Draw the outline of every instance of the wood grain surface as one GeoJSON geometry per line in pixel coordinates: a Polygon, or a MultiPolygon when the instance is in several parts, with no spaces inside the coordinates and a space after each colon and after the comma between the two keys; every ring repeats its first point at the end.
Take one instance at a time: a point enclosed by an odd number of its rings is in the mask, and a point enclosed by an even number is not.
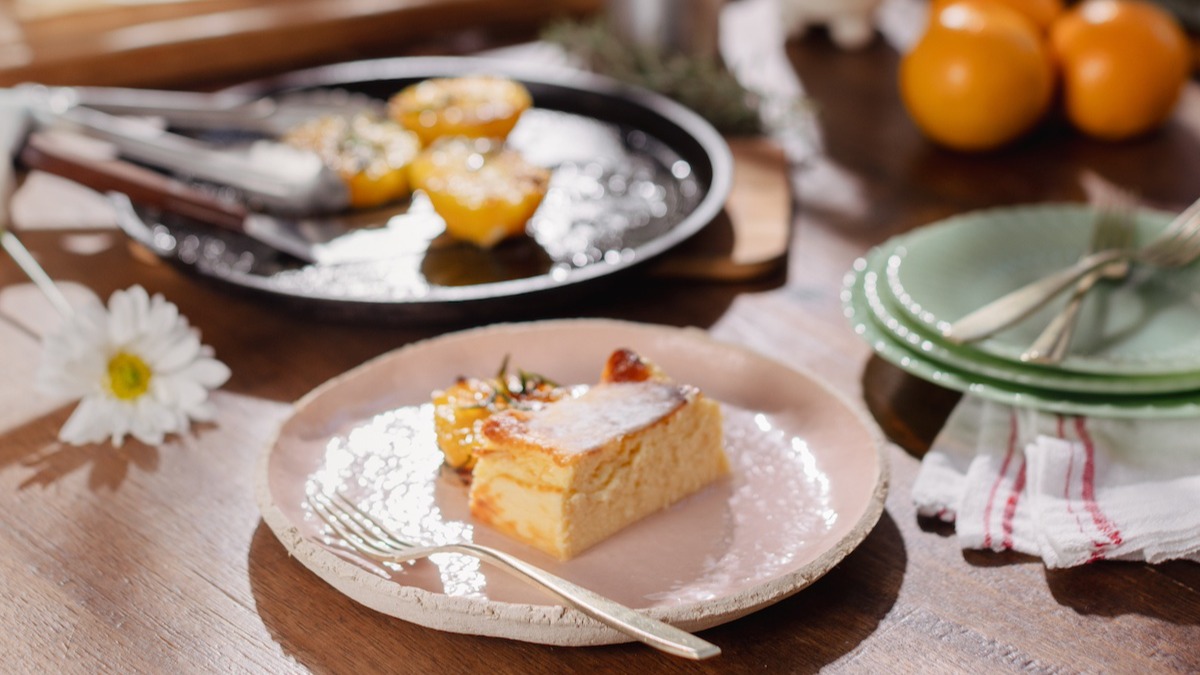
{"type": "Polygon", "coordinates": [[[601,3],[596,0],[211,0],[202,2],[112,3],[73,13],[23,12],[10,1],[0,1],[0,87],[30,81],[48,84],[181,87],[186,84],[223,81],[309,64],[370,58],[423,42],[457,43],[459,49],[480,48],[499,34],[529,35],[544,20],[594,11],[601,3]]]}
{"type": "Polygon", "coordinates": [[[109,230],[24,230],[20,236],[56,279],[83,285],[102,296],[137,282],[177,303],[234,373],[216,399],[220,421],[156,449],[128,441],[123,448],[62,446],[53,439],[70,409],[37,401],[28,379],[38,330],[19,316],[40,312],[16,267],[0,259],[0,403],[32,409],[22,420],[0,414],[0,626],[1,670],[23,672],[428,672],[553,673],[570,672],[713,673],[858,672],[1200,672],[1200,565],[1104,563],[1055,572],[1026,556],[962,551],[946,526],[918,519],[908,496],[918,461],[958,397],[874,359],[842,319],[840,279],[856,257],[888,237],[968,209],[1024,202],[1082,200],[1076,174],[1088,167],[1166,207],[1188,203],[1200,193],[1200,90],[1192,83],[1177,115],[1161,132],[1119,145],[1089,141],[1054,123],[1019,145],[988,155],[958,155],[935,148],[919,136],[900,108],[894,80],[899,55],[883,40],[859,52],[839,52],[819,33],[789,45],[790,60],[819,109],[825,153],[793,169],[798,201],[786,270],[754,281],[713,283],[633,277],[604,294],[548,315],[612,317],[681,326],[694,325],[821,377],[869,409],[889,435],[893,482],[884,517],[862,545],[826,576],[790,600],[702,634],[725,650],[716,660],[695,665],[634,645],[571,649],[441,633],[392,619],[356,605],[292,560],[261,521],[254,504],[253,471],[260,452],[292,401],[327,379],[392,348],[448,330],[320,322],[223,291],[134,255],[122,236],[109,230]]]}

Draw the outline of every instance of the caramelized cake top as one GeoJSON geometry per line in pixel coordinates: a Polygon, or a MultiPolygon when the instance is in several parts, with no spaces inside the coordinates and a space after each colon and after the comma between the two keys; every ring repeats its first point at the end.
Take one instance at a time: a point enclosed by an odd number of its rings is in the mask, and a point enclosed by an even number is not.
{"type": "Polygon", "coordinates": [[[648,427],[678,410],[696,393],[696,389],[657,381],[615,382],[597,385],[578,397],[560,400],[536,412],[508,411],[494,415],[483,424],[482,433],[490,444],[544,449],[565,455],[584,453],[604,445],[613,439],[648,427]]]}

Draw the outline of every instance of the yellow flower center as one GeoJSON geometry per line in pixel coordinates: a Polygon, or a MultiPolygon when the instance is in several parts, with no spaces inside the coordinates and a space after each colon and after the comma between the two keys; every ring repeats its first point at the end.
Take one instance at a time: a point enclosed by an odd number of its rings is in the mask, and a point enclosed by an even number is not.
{"type": "Polygon", "coordinates": [[[140,357],[123,352],[119,352],[111,358],[108,364],[108,385],[112,393],[118,398],[124,400],[135,400],[147,392],[152,375],[152,370],[140,357]]]}

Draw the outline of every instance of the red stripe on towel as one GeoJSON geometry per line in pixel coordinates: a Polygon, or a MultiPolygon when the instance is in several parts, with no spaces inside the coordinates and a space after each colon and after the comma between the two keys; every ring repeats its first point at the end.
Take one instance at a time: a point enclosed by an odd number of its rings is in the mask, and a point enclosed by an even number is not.
{"type": "MultiPolygon", "coordinates": [[[[1064,497],[1067,512],[1075,516],[1081,532],[1083,532],[1083,526],[1073,508],[1071,502],[1071,497],[1070,493],[1074,466],[1073,468],[1074,452],[1069,455],[1065,482],[1064,487],[1064,497]]],[[[1057,437],[1062,440],[1065,440],[1065,421],[1063,415],[1056,415],[1057,437]]]]}
{"type": "MultiPolygon", "coordinates": [[[[1069,450],[1068,463],[1064,485],[1064,501],[1067,512],[1074,517],[1078,528],[1081,534],[1087,534],[1080,515],[1073,507],[1071,493],[1072,480],[1074,473],[1074,461],[1075,453],[1069,450]]],[[[1065,427],[1065,418],[1061,415],[1057,415],[1057,430],[1058,438],[1062,440],[1066,440],[1065,427]]]]}
{"type": "Polygon", "coordinates": [[[1006,504],[1002,525],[1003,529],[1003,549],[1013,549],[1013,522],[1018,503],[1026,482],[1026,463],[1023,459],[1006,504]]]}
{"type": "MultiPolygon", "coordinates": [[[[1082,473],[1082,484],[1084,504],[1099,532],[1106,537],[1110,545],[1120,545],[1123,541],[1122,535],[1114,523],[1104,514],[1095,500],[1095,445],[1086,427],[1086,419],[1078,416],[1075,420],[1076,431],[1085,448],[1085,463],[1082,473]]],[[[1091,561],[1102,557],[1101,553],[1106,544],[1102,542],[1096,542],[1096,551],[1093,555],[1091,561]]]]}
{"type": "Polygon", "coordinates": [[[1016,448],[1018,425],[1015,411],[1010,411],[1010,431],[1006,453],[999,471],[989,493],[984,512],[984,539],[983,544],[985,548],[992,548],[991,515],[997,493],[1001,483],[1006,475],[1016,448]]]}

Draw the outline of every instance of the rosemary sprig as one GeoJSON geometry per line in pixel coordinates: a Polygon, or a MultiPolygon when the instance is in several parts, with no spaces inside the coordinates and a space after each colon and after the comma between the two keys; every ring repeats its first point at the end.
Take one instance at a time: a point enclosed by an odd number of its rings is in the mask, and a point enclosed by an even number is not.
{"type": "Polygon", "coordinates": [[[511,355],[506,353],[494,378],[488,382],[492,389],[492,393],[485,401],[464,405],[460,404],[455,407],[465,410],[488,408],[495,406],[497,402],[502,401],[508,406],[522,411],[531,409],[522,398],[536,395],[542,387],[559,387],[554,381],[539,374],[519,369],[515,378],[508,373],[511,355]]]}
{"type": "Polygon", "coordinates": [[[755,134],[763,131],[759,113],[760,97],[741,85],[723,65],[715,59],[663,54],[656,49],[629,46],[615,36],[603,18],[584,21],[564,20],[549,24],[541,36],[543,40],[557,45],[583,62],[587,68],[616,79],[653,90],[676,100],[700,114],[722,132],[729,134],[755,134]]]}

